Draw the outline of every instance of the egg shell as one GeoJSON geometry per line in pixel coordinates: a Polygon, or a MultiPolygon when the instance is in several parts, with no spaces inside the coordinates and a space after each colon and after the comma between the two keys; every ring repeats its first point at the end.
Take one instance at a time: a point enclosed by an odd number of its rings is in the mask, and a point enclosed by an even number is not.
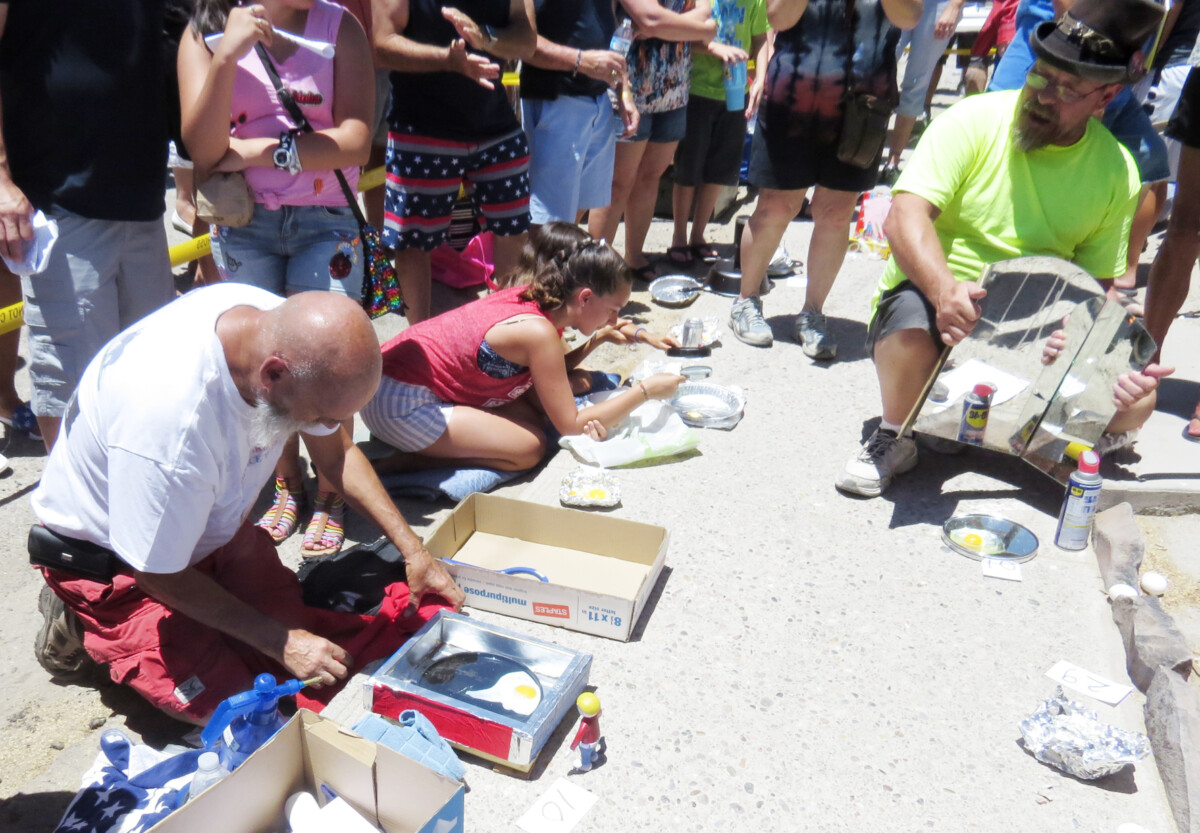
{"type": "Polygon", "coordinates": [[[1160,596],[1164,594],[1168,588],[1169,582],[1166,577],[1157,572],[1150,571],[1142,574],[1140,579],[1140,583],[1142,590],[1149,594],[1160,596]]]}

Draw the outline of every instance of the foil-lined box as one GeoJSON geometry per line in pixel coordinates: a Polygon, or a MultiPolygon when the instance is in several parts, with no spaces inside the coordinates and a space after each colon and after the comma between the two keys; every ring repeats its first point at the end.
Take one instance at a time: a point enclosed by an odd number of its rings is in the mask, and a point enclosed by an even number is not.
{"type": "Polygon", "coordinates": [[[443,738],[458,748],[521,771],[528,771],[556,727],[574,708],[575,700],[586,686],[593,657],[495,626],[478,622],[460,614],[444,611],[438,613],[367,681],[368,706],[374,712],[395,720],[405,709],[416,709],[431,721],[443,738]]]}

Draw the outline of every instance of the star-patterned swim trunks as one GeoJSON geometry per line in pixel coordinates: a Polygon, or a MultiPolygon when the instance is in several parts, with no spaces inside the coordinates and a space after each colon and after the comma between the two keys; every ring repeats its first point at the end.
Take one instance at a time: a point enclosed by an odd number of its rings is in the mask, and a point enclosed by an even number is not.
{"type": "Polygon", "coordinates": [[[387,147],[384,244],[398,250],[413,248],[432,250],[445,239],[461,183],[465,180],[476,211],[484,218],[485,228],[500,236],[511,236],[527,231],[530,221],[529,150],[524,132],[519,128],[511,133],[482,143],[454,141],[416,135],[409,130],[390,130],[387,147]]]}

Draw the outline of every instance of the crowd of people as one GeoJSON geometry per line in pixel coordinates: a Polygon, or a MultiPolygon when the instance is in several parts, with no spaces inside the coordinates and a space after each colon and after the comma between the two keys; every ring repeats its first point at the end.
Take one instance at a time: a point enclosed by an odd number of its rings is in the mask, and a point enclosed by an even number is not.
{"type": "MultiPolygon", "coordinates": [[[[392,610],[405,633],[464,596],[388,499],[378,473],[453,465],[519,471],[539,465],[553,432],[602,438],[644,401],[672,397],[683,377],[657,373],[595,405],[575,404],[588,385],[577,365],[602,343],[678,344],[620,316],[635,282],[659,276],[645,242],[664,174],[674,164],[671,269],[717,258],[705,234],[721,189],[739,182],[744,161],[757,202],[740,242],[741,285],[728,322],[737,339],[760,348],[773,344],[760,297],[768,267],[790,223],[807,208],[814,223],[794,338],[814,361],[833,361],[839,349],[822,311],[846,255],[847,231],[858,197],[881,181],[895,184],[886,230],[894,254],[864,312],[880,386],[882,423],[835,482],[843,491],[874,497],[917,462],[916,445],[901,429],[942,351],[972,333],[985,292],[975,284],[987,263],[1028,254],[1054,254],[1087,269],[1134,315],[1137,259],[1173,179],[1179,184],[1166,238],[1150,277],[1145,323],[1160,345],[1185,296],[1200,242],[1200,79],[1188,69],[1200,22],[1200,1],[1106,0],[996,0],[967,73],[968,87],[982,88],[993,44],[998,58],[987,95],[971,96],[930,121],[931,81],[963,11],[960,0],[564,0],[535,5],[529,0],[345,0],[194,0],[184,29],[164,37],[164,0],[45,4],[0,0],[0,255],[17,264],[30,244],[35,210],[56,220],[60,233],[46,270],[19,279],[30,346],[31,404],[20,403],[12,386],[17,340],[0,336],[0,422],[42,438],[51,455],[32,505],[44,529],[38,559],[46,579],[38,660],[55,675],[75,675],[98,663],[167,713],[196,722],[263,670],[332,684],[391,645],[355,639],[369,624],[307,608],[274,550],[306,516],[300,442],[318,473],[301,552],[314,557],[340,549],[347,505],[378,525],[404,556],[407,573],[392,610]],[[162,218],[168,135],[197,182],[241,181],[254,206],[247,222],[211,225],[212,259],[198,270],[197,287],[175,301],[162,218]],[[370,159],[383,161],[386,184],[364,200],[393,256],[410,326],[381,348],[359,304],[365,260],[358,222],[347,198],[370,159]],[[444,243],[462,193],[493,239],[495,292],[433,317],[430,252],[444,243]],[[372,465],[350,439],[355,415],[394,452],[372,465]],[[274,501],[262,519],[246,518],[260,490],[273,478],[274,501]],[[519,60],[520,100],[515,107],[500,76],[519,60]],[[913,154],[902,156],[923,112],[927,123],[913,154]],[[568,351],[562,337],[569,327],[585,339],[568,351]],[[607,245],[624,222],[624,254],[607,245]],[[618,25],[627,18],[633,35],[626,52],[618,25]],[[895,110],[890,141],[879,125],[895,110]],[[80,552],[96,569],[79,575],[80,552]]],[[[1118,379],[1110,435],[1127,440],[1154,407],[1157,383],[1171,369],[1155,363],[1118,379]]],[[[0,273],[0,303],[17,298],[17,277],[0,273]]],[[[1200,414],[1186,432],[1200,441],[1200,414]]]]}

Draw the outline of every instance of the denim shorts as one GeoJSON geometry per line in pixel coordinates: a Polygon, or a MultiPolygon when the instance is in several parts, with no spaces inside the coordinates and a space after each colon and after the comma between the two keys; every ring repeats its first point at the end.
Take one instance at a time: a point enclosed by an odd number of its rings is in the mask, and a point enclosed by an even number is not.
{"type": "Polygon", "coordinates": [[[139,222],[97,220],[55,213],[59,234],[45,271],[37,275],[21,277],[24,323],[28,327],[33,411],[37,416],[60,417],[89,362],[111,338],[140,319],[173,299],[175,295],[163,223],[158,220],[139,222]]]}
{"type": "Polygon", "coordinates": [[[373,398],[360,413],[363,422],[374,437],[402,451],[417,452],[429,447],[445,433],[454,405],[443,401],[427,387],[401,382],[384,375],[373,398]]]}
{"type": "Polygon", "coordinates": [[[686,133],[687,109],[686,105],[669,111],[654,113],[641,113],[638,130],[634,136],[619,141],[636,142],[649,141],[659,143],[668,143],[680,141],[686,133]]]}
{"type": "Polygon", "coordinates": [[[1102,122],[1119,142],[1127,148],[1137,165],[1141,182],[1152,183],[1168,179],[1171,175],[1167,148],[1162,138],[1152,125],[1150,118],[1129,89],[1125,88],[1105,110],[1102,122]]]}
{"type": "Polygon", "coordinates": [[[254,285],[281,296],[315,290],[329,291],[360,299],[363,279],[363,255],[357,222],[349,206],[282,206],[274,211],[256,203],[251,223],[242,227],[214,226],[212,232],[212,253],[222,279],[254,285]]]}
{"type": "Polygon", "coordinates": [[[550,100],[522,99],[523,122],[530,147],[530,215],[532,223],[543,224],[556,220],[575,223],[578,210],[604,207],[610,203],[616,138],[621,124],[606,93],[592,98],[581,96],[563,96],[550,100]]]}

